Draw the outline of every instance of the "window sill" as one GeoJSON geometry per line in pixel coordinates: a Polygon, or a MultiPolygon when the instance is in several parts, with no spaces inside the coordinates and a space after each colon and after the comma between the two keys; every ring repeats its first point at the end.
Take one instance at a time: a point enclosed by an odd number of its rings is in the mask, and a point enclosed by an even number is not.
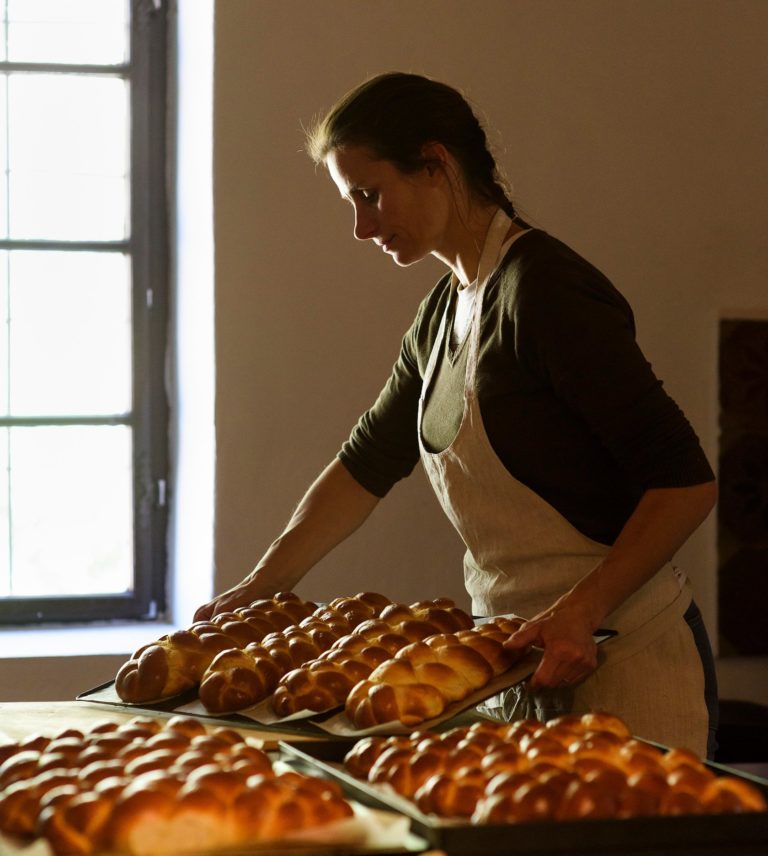
{"type": "Polygon", "coordinates": [[[0,660],[113,655],[128,656],[141,646],[178,628],[168,623],[141,623],[133,624],[40,628],[31,627],[0,630],[0,660]]]}

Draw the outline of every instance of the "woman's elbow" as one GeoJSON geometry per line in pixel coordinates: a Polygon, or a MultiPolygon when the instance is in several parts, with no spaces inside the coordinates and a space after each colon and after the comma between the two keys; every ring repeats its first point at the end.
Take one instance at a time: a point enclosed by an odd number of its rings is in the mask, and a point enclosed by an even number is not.
{"type": "Polygon", "coordinates": [[[718,487],[715,479],[697,486],[696,487],[702,514],[702,520],[706,518],[716,506],[718,497],[718,487]]]}

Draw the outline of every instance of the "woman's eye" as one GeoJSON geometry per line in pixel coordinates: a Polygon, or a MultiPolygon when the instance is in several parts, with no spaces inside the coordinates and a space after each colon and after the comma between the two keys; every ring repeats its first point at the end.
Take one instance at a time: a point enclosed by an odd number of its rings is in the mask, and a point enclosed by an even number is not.
{"type": "Polygon", "coordinates": [[[360,194],[363,200],[367,203],[375,203],[378,199],[378,194],[376,191],[368,190],[361,190],[360,194]]]}

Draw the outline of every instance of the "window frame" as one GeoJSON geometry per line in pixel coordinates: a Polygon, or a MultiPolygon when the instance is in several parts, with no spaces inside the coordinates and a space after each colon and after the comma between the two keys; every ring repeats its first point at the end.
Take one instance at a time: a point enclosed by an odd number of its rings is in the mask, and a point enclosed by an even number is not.
{"type": "Polygon", "coordinates": [[[166,614],[168,561],[166,543],[168,516],[169,455],[168,446],[169,409],[165,378],[168,331],[169,280],[168,145],[168,3],[164,0],[130,0],[130,54],[126,64],[109,66],[0,62],[0,72],[20,71],[58,73],[106,74],[130,78],[130,234],[125,242],[0,240],[0,250],[48,250],[126,252],[131,256],[133,331],[133,405],[127,417],[94,417],[13,418],[0,416],[0,428],[33,425],[129,424],[133,432],[133,590],[121,593],[42,597],[0,597],[0,626],[118,620],[155,620],[166,614]]]}

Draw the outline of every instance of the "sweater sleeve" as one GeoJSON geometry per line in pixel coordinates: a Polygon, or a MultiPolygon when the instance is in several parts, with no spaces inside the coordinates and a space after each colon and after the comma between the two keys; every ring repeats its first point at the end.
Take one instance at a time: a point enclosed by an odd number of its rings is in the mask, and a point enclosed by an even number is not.
{"type": "Polygon", "coordinates": [[[385,496],[397,481],[410,475],[420,457],[418,438],[418,405],[426,363],[436,336],[449,291],[449,277],[444,277],[420,305],[416,318],[402,340],[399,356],[386,383],[375,402],[360,418],[338,454],[339,458],[350,473],[366,490],[379,497],[385,496]]]}
{"type": "Polygon", "coordinates": [[[714,476],[693,429],[676,402],[668,395],[636,342],[634,320],[629,304],[601,273],[562,245],[561,252],[533,261],[520,283],[514,310],[520,357],[531,370],[550,384],[555,394],[589,427],[639,492],[652,488],[688,486],[712,480],[714,476]]]}

